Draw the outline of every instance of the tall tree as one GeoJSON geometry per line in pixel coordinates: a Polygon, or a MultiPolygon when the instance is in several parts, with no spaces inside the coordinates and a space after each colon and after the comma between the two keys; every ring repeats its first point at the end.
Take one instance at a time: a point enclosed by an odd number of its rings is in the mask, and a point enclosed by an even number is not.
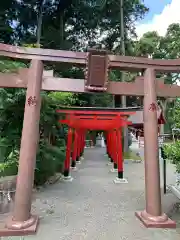
{"type": "MultiPolygon", "coordinates": [[[[178,24],[174,23],[169,26],[166,33],[164,37],[158,35],[158,33],[154,31],[145,33],[140,40],[135,43],[134,54],[134,55],[139,56],[143,56],[152,58],[165,59],[175,59],[180,57],[180,24],[178,24]]],[[[176,84],[179,80],[179,74],[177,73],[168,73],[166,74],[159,74],[158,77],[160,77],[164,78],[165,83],[170,84],[176,84]]],[[[168,123],[169,121],[169,107],[171,107],[173,103],[172,104],[172,99],[163,98],[159,98],[159,100],[167,118],[168,123]]],[[[164,131],[162,127],[162,132],[164,131]]]]}
{"type": "MultiPolygon", "coordinates": [[[[0,6],[3,10],[4,13],[5,9],[8,13],[7,18],[8,25],[13,32],[10,37],[11,41],[13,38],[14,43],[21,45],[27,44],[25,45],[40,43],[44,48],[61,49],[65,49],[83,51],[90,47],[97,46],[120,54],[121,34],[121,13],[116,0],[93,0],[89,1],[85,0],[43,0],[24,0],[20,1],[16,0],[11,1],[7,0],[10,3],[4,7],[0,6]]],[[[140,0],[124,0],[124,26],[125,46],[127,53],[129,48],[130,36],[135,34],[135,27],[134,22],[143,17],[148,10],[140,0]]],[[[79,76],[83,77],[83,72],[79,69],[69,69],[59,64],[52,63],[48,63],[48,68],[52,69],[53,67],[55,73],[60,76],[79,76]]],[[[115,72],[116,80],[120,80],[120,76],[118,72],[115,72]]],[[[90,99],[86,101],[90,104],[94,102],[90,96],[86,96],[90,99]]],[[[7,43],[10,41],[5,39],[3,41],[7,43]]],[[[4,26],[3,21],[2,24],[4,26]]]]}

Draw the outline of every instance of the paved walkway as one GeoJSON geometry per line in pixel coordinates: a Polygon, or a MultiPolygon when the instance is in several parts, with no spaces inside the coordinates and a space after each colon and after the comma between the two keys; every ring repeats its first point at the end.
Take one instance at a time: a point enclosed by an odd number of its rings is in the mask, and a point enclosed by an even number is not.
{"type": "MultiPolygon", "coordinates": [[[[143,210],[145,205],[144,196],[144,172],[143,163],[133,163],[125,164],[125,176],[129,182],[128,184],[114,184],[113,180],[117,174],[109,172],[110,167],[106,165],[108,157],[104,157],[105,149],[99,148],[93,149],[86,149],[85,154],[85,160],[78,166],[79,170],[73,173],[74,182],[60,182],[45,189],[37,194],[33,209],[37,213],[41,216],[40,226],[37,235],[22,238],[16,237],[10,239],[41,240],[118,240],[160,240],[179,240],[180,236],[180,231],[179,224],[177,230],[149,229],[145,228],[138,219],[134,215],[135,210],[143,210]]],[[[173,195],[167,194],[163,199],[164,211],[169,212],[169,206],[178,201],[173,195]]],[[[172,176],[173,169],[169,168],[172,176]]],[[[167,180],[174,181],[174,177],[167,180]]],[[[173,213],[172,218],[174,217],[173,213]]]]}

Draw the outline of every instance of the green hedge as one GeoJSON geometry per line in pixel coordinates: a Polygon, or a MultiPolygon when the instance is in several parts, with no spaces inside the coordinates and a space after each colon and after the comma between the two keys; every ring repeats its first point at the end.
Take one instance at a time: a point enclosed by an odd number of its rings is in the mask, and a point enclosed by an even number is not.
{"type": "Polygon", "coordinates": [[[63,165],[65,158],[65,153],[56,146],[52,146],[48,144],[43,144],[45,145],[41,145],[37,154],[36,166],[35,173],[35,185],[41,185],[45,183],[48,179],[48,178],[52,176],[57,172],[61,172],[63,167],[63,165]]]}
{"type": "Polygon", "coordinates": [[[1,163],[0,164],[0,177],[7,176],[12,176],[17,174],[18,168],[18,164],[17,159],[18,161],[19,152],[15,150],[13,151],[11,151],[9,155],[6,157],[6,161],[4,161],[1,163]]]}
{"type": "Polygon", "coordinates": [[[18,166],[16,161],[9,161],[5,163],[1,163],[0,166],[0,177],[8,176],[12,176],[17,174],[18,166]]]}
{"type": "MultiPolygon", "coordinates": [[[[47,180],[57,172],[61,172],[63,167],[63,165],[65,158],[65,154],[64,149],[61,145],[61,148],[56,146],[53,146],[45,142],[41,141],[39,147],[37,154],[36,161],[35,176],[34,181],[35,185],[40,185],[44,184],[47,180]]],[[[18,171],[18,167],[19,153],[18,151],[12,151],[4,163],[0,163],[0,175],[1,177],[6,176],[16,175],[18,171]]]]}
{"type": "Polygon", "coordinates": [[[165,154],[167,156],[167,160],[168,158],[172,163],[176,165],[176,169],[177,173],[180,173],[180,141],[177,141],[174,143],[165,144],[163,147],[165,154]]]}

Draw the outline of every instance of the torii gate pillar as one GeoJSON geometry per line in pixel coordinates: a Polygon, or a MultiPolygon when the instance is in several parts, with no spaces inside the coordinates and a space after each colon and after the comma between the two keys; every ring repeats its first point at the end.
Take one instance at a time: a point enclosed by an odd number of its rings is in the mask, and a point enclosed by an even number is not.
{"type": "Polygon", "coordinates": [[[147,68],[145,72],[144,85],[144,135],[145,147],[144,151],[145,177],[145,181],[146,209],[141,212],[136,212],[136,216],[141,220],[146,227],[167,228],[176,228],[176,223],[170,219],[168,217],[166,214],[162,213],[161,197],[160,180],[159,158],[158,149],[158,132],[157,109],[156,83],[155,70],[151,68],[147,68]]]}
{"type": "Polygon", "coordinates": [[[36,151],[39,139],[39,125],[41,102],[40,93],[41,89],[43,69],[43,63],[39,60],[32,60],[30,68],[28,72],[28,85],[27,89],[25,106],[23,128],[22,133],[20,153],[18,173],[14,207],[13,216],[7,221],[5,229],[0,231],[4,236],[15,235],[30,234],[35,233],[37,228],[38,222],[38,217],[31,215],[31,210],[32,192],[34,181],[34,173],[36,161],[36,151]]]}

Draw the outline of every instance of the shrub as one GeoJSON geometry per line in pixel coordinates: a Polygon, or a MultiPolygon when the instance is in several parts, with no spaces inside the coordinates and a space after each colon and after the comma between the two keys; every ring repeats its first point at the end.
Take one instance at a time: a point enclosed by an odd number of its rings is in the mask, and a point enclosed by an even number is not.
{"type": "Polygon", "coordinates": [[[167,144],[165,144],[163,148],[164,148],[165,154],[167,157],[167,159],[171,160],[173,164],[177,165],[176,166],[176,169],[177,173],[180,173],[180,150],[179,152],[180,146],[180,141],[176,141],[175,143],[167,144]]]}
{"type": "MultiPolygon", "coordinates": [[[[76,98],[74,98],[74,94],[68,93],[52,93],[41,92],[41,110],[39,128],[40,130],[39,134],[40,142],[37,154],[37,159],[35,173],[35,184],[43,184],[50,176],[54,175],[56,171],[61,171],[65,157],[65,146],[64,142],[65,136],[65,131],[62,132],[62,136],[60,136],[60,129],[64,129],[58,122],[60,115],[55,111],[61,104],[66,105],[71,105],[76,102],[76,98]],[[46,139],[49,143],[44,143],[46,139]]],[[[14,149],[19,149],[20,147],[24,111],[24,107],[26,92],[24,89],[4,89],[0,89],[0,159],[0,175],[2,176],[17,174],[17,165],[19,158],[19,153],[15,154],[14,149]]],[[[0,72],[14,72],[20,67],[25,67],[24,63],[8,61],[0,62],[1,67],[0,72]]]]}
{"type": "Polygon", "coordinates": [[[18,164],[17,159],[19,155],[19,152],[18,151],[14,151],[10,153],[6,160],[6,162],[0,164],[0,177],[8,176],[12,176],[17,174],[18,168],[18,164]]]}
{"type": "Polygon", "coordinates": [[[63,151],[58,148],[60,147],[50,145],[50,144],[41,142],[37,155],[36,165],[35,174],[35,179],[34,181],[35,185],[41,185],[43,184],[47,181],[49,177],[54,175],[56,172],[60,172],[62,169],[65,158],[65,155],[63,151]]]}
{"type": "Polygon", "coordinates": [[[0,161],[1,163],[5,162],[8,158],[8,157],[13,150],[12,144],[9,142],[7,138],[1,138],[0,141],[0,161]]]}
{"type": "MultiPolygon", "coordinates": [[[[35,176],[34,181],[35,185],[41,185],[45,183],[48,179],[48,178],[52,176],[57,172],[61,172],[63,167],[63,164],[65,159],[65,155],[63,146],[61,145],[61,147],[53,146],[44,141],[40,140],[39,148],[37,154],[36,161],[35,176]]],[[[10,153],[5,162],[0,164],[0,176],[7,176],[16,175],[18,171],[18,165],[19,153],[18,151],[14,151],[10,153]]],[[[61,143],[62,144],[62,141],[60,141],[61,143]]]]}

